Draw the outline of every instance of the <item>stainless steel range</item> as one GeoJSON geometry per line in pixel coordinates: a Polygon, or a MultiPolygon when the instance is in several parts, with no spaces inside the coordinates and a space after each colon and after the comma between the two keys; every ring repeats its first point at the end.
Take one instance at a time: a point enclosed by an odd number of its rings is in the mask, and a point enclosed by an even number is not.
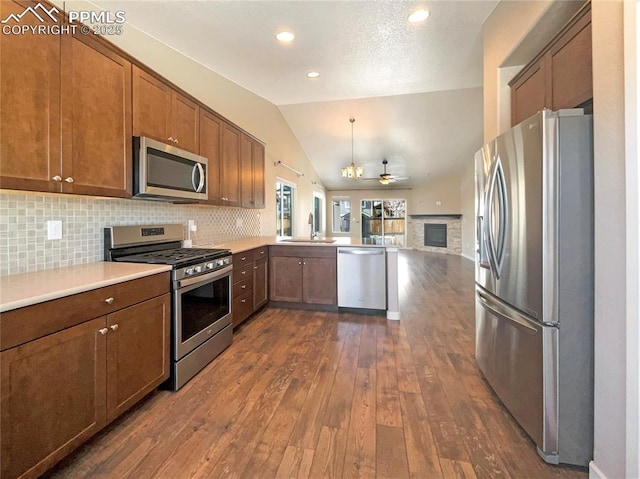
{"type": "Polygon", "coordinates": [[[232,301],[232,259],[230,251],[225,249],[182,248],[183,228],[179,223],[148,226],[115,226],[104,229],[105,261],[163,264],[171,265],[172,317],[171,352],[172,361],[169,388],[178,390],[232,343],[231,309],[232,301]]]}

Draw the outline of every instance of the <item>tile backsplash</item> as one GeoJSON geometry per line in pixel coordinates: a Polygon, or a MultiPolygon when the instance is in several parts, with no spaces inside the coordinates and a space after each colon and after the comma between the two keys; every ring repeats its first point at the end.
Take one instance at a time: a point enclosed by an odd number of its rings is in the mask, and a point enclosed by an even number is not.
{"type": "Polygon", "coordinates": [[[261,211],[237,208],[194,205],[177,205],[159,202],[121,199],[82,197],[63,195],[0,191],[0,276],[42,270],[71,265],[101,261],[103,257],[103,228],[107,226],[168,223],[182,223],[186,232],[187,220],[194,219],[199,231],[191,234],[193,242],[197,244],[219,243],[241,238],[261,235],[261,211]],[[62,220],[63,238],[59,240],[47,240],[47,220],[62,220]]]}

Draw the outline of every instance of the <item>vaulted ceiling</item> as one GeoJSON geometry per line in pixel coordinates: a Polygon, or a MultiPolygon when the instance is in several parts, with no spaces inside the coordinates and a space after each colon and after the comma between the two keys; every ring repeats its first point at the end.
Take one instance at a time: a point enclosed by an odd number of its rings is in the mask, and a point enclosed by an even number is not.
{"type": "Polygon", "coordinates": [[[129,1],[92,0],[100,8],[125,11],[128,23],[278,106],[324,184],[329,189],[382,186],[376,181],[350,182],[340,179],[340,168],[351,162],[351,117],[355,117],[353,151],[355,164],[365,166],[365,177],[377,177],[382,171],[382,159],[387,158],[389,173],[410,178],[396,185],[409,186],[456,171],[471,160],[482,139],[482,25],[497,1],[437,1],[425,2],[390,0],[344,1],[129,1]],[[421,24],[411,24],[407,20],[410,13],[426,6],[431,16],[421,24]],[[296,38],[289,44],[281,44],[273,37],[282,30],[292,31],[296,38]],[[308,71],[319,71],[320,77],[312,79],[306,77],[308,71]]]}

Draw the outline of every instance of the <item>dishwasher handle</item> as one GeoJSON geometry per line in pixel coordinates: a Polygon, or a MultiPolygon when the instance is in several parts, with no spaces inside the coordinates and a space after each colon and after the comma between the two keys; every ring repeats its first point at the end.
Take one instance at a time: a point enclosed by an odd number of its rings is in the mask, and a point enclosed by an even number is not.
{"type": "Polygon", "coordinates": [[[372,248],[350,249],[346,249],[338,248],[338,254],[366,255],[384,255],[385,253],[384,248],[372,248]]]}

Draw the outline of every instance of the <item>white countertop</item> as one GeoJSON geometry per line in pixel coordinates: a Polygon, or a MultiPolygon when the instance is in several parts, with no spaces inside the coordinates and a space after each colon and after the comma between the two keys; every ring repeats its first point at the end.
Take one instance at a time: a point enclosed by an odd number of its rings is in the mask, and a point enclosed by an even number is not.
{"type": "Polygon", "coordinates": [[[259,237],[250,237],[223,243],[210,244],[200,244],[196,247],[211,248],[221,248],[230,249],[233,254],[242,252],[259,247],[275,245],[283,246],[352,246],[397,249],[397,245],[383,245],[363,244],[361,240],[348,237],[320,238],[323,240],[329,239],[335,242],[312,241],[305,238],[293,238],[297,241],[289,241],[273,236],[261,236],[259,237]]]}
{"type": "Polygon", "coordinates": [[[35,272],[0,277],[0,312],[3,312],[103,287],[171,270],[171,266],[113,262],[98,262],[94,263],[71,266],[35,272]]]}

